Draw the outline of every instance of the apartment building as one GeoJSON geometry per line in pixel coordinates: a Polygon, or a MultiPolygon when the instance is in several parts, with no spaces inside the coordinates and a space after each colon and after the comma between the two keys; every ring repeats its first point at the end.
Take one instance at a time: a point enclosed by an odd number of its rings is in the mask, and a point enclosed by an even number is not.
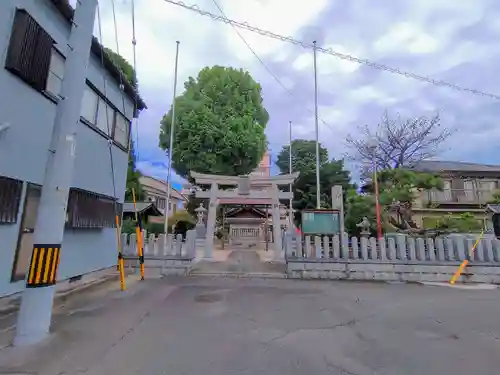
{"type": "MultiPolygon", "coordinates": [[[[67,2],[58,0],[2,0],[0,4],[0,49],[3,53],[0,62],[0,91],[2,99],[0,115],[0,240],[2,247],[0,254],[0,296],[22,291],[32,251],[34,227],[44,178],[46,162],[53,152],[53,130],[57,105],[61,99],[60,92],[65,69],[65,58],[69,51],[68,40],[72,24],[73,9],[67,2]]],[[[95,37],[92,42],[87,69],[87,85],[83,98],[76,138],[75,163],[67,210],[67,218],[58,273],[60,281],[116,265],[117,240],[115,225],[115,204],[122,205],[125,191],[130,124],[134,114],[135,99],[139,110],[146,108],[143,101],[137,97],[132,85],[124,81],[124,91],[120,90],[120,71],[103,51],[104,50],[95,37]],[[113,157],[113,174],[109,150],[110,144],[113,157]],[[106,80],[106,96],[103,88],[106,80]]]]}

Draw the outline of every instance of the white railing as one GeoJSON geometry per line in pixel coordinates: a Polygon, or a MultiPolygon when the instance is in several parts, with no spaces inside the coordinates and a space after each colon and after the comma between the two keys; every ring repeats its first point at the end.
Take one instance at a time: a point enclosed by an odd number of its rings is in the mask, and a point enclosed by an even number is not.
{"type": "Polygon", "coordinates": [[[317,237],[306,236],[302,239],[300,235],[287,233],[285,237],[286,243],[285,248],[287,257],[293,259],[321,259],[331,261],[344,261],[357,260],[391,262],[407,261],[426,262],[458,262],[467,259],[472,262],[483,262],[500,266],[500,240],[492,237],[484,238],[477,245],[472,257],[469,257],[468,253],[475,243],[477,236],[471,235],[452,235],[441,238],[415,238],[401,234],[395,235],[391,237],[378,239],[374,238],[361,238],[353,237],[349,239],[347,235],[343,237],[342,245],[339,236],[332,236],[317,237]]]}

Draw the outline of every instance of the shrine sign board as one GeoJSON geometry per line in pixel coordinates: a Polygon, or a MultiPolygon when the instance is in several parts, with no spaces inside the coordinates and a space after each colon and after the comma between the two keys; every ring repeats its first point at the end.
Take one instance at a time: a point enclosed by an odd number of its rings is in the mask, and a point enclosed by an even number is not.
{"type": "Polygon", "coordinates": [[[302,233],[306,235],[334,235],[340,233],[340,214],[339,210],[323,209],[317,209],[313,210],[302,210],[302,233]]]}

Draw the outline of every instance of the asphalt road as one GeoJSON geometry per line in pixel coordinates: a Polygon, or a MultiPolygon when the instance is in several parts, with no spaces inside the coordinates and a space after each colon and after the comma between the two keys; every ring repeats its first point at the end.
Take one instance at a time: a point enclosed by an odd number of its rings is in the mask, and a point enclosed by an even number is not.
{"type": "Polygon", "coordinates": [[[169,278],[136,283],[125,293],[113,291],[81,300],[56,317],[54,337],[38,348],[3,350],[0,354],[0,373],[115,375],[133,374],[198,375],[260,374],[267,375],[365,375],[369,374],[398,375],[498,374],[500,366],[500,291],[460,290],[441,287],[399,284],[336,282],[311,282],[295,280],[218,279],[213,278],[169,278]]]}

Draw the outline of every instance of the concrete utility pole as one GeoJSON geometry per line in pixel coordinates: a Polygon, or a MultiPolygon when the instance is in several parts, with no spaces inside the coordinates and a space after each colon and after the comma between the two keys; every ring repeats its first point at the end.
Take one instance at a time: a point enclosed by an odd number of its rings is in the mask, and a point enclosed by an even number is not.
{"type": "Polygon", "coordinates": [[[318,96],[317,73],[317,61],[316,54],[317,56],[316,45],[316,41],[313,41],[313,45],[314,71],[314,84],[315,92],[314,96],[315,108],[315,128],[316,150],[316,208],[319,209],[321,208],[320,185],[320,163],[319,140],[319,135],[318,112],[318,96]]]}
{"type": "Polygon", "coordinates": [[[164,228],[165,234],[168,234],[168,220],[170,213],[170,204],[172,187],[171,176],[172,163],[173,149],[174,133],[175,127],[175,103],[177,83],[178,67],[179,46],[180,42],[176,40],[176,52],[174,74],[173,100],[172,103],[172,115],[170,132],[169,147],[169,161],[167,175],[167,195],[165,211],[165,217],[164,228]]]}
{"type": "Polygon", "coordinates": [[[87,68],[90,52],[94,22],[97,6],[97,0],[88,0],[78,2],[74,15],[73,23],[68,43],[64,77],[62,81],[61,93],[62,97],[57,106],[52,140],[55,146],[55,153],[48,152],[48,157],[41,196],[36,219],[33,250],[26,287],[23,293],[17,323],[14,345],[19,346],[37,343],[46,337],[50,327],[57,274],[57,269],[66,219],[68,197],[73,175],[76,142],[75,137],[80,117],[81,102],[85,87],[87,68]]]}

